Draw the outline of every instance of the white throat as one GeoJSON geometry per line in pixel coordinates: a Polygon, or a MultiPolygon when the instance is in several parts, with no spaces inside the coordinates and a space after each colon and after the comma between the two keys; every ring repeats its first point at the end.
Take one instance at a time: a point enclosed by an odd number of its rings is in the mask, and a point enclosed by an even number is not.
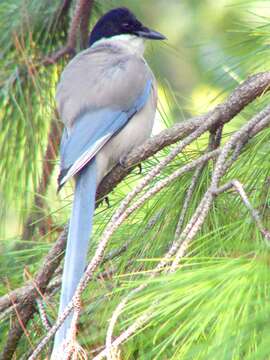
{"type": "Polygon", "coordinates": [[[143,39],[137,36],[128,34],[124,34],[120,35],[117,35],[110,38],[103,38],[99,40],[92,45],[92,49],[93,48],[102,44],[114,45],[124,47],[129,51],[140,56],[142,56],[145,48],[143,39]]]}

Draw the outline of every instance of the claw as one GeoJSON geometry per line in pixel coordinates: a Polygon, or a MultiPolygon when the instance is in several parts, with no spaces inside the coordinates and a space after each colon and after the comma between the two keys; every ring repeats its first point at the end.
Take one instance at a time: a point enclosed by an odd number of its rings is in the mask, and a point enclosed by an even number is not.
{"type": "Polygon", "coordinates": [[[119,162],[120,166],[124,168],[125,169],[126,168],[125,163],[125,161],[127,157],[128,156],[124,155],[120,157],[119,162]]]}
{"type": "Polygon", "coordinates": [[[110,205],[109,198],[107,195],[104,199],[105,203],[106,203],[108,208],[110,208],[110,205]]]}

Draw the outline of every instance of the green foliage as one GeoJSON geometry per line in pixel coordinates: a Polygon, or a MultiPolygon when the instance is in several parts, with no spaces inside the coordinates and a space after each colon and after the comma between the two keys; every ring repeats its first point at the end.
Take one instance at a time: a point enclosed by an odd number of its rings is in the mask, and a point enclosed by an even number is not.
{"type": "MultiPolygon", "coordinates": [[[[126,221],[111,238],[108,252],[119,248],[128,241],[129,245],[124,253],[103,265],[101,271],[113,268],[115,273],[107,279],[94,279],[84,294],[84,311],[81,318],[79,337],[81,343],[89,352],[104,343],[108,321],[120,300],[139,284],[148,283],[147,288],[129,301],[117,324],[114,335],[118,334],[134,321],[145,311],[151,309],[152,313],[151,321],[123,346],[122,359],[200,359],[267,360],[270,341],[268,328],[269,320],[269,249],[238,195],[228,191],[217,198],[203,227],[192,243],[178,271],[168,276],[162,275],[150,280],[149,273],[163,257],[173,239],[177,222],[193,172],[184,175],[152,198],[126,221]]],[[[261,13],[261,3],[267,8],[267,2],[250,1],[181,1],[164,2],[151,0],[142,6],[138,3],[122,0],[155,27],[173,39],[170,46],[152,47],[148,53],[151,65],[158,76],[160,85],[160,126],[170,126],[174,121],[203,112],[226,96],[230,90],[250,74],[269,69],[269,17],[254,14],[261,13]],[[164,11],[164,18],[152,16],[155,11],[164,11]]],[[[50,123],[54,116],[54,91],[63,63],[48,67],[38,66],[44,57],[62,46],[65,42],[69,16],[61,20],[56,17],[59,1],[18,1],[0,3],[1,92],[0,105],[0,186],[3,203],[16,208],[18,212],[27,213],[40,176],[41,165],[50,123]]],[[[265,227],[269,227],[269,180],[270,174],[269,157],[270,129],[266,129],[246,145],[245,150],[223,180],[237,179],[242,182],[253,206],[261,213],[265,227]]],[[[18,286],[38,269],[56,234],[48,234],[23,250],[14,250],[15,238],[7,238],[0,242],[0,273],[3,280],[0,290],[1,295],[18,286]],[[22,275],[25,268],[28,275],[22,275]]],[[[170,149],[165,149],[144,163],[141,176],[134,171],[110,196],[111,208],[101,205],[96,212],[94,237],[90,257],[94,252],[102,232],[124,195],[168,153],[170,149]]],[[[60,199],[55,196],[55,181],[44,196],[48,207],[48,214],[56,226],[65,222],[70,211],[72,188],[68,187],[60,199]]],[[[205,136],[190,146],[153,180],[149,187],[200,155],[207,145],[205,136]]],[[[223,142],[248,119],[269,102],[269,94],[257,100],[224,128],[223,142]]],[[[194,192],[185,221],[185,225],[192,215],[209,184],[213,167],[211,162],[204,168],[194,192]]],[[[24,337],[17,352],[19,358],[29,350],[30,342],[35,344],[46,333],[36,314],[28,328],[29,335],[24,337]]],[[[56,320],[58,295],[46,307],[50,320],[56,320]]],[[[10,325],[8,315],[0,318],[0,334],[6,334],[10,325]]],[[[120,5],[118,1],[106,1],[105,7],[120,5]]],[[[5,337],[1,335],[0,348],[4,345],[5,337]]],[[[13,227],[15,219],[9,219],[13,227]]]]}
{"type": "MultiPolygon", "coordinates": [[[[265,300],[269,291],[268,260],[259,254],[248,258],[203,258],[195,257],[185,260],[182,268],[174,274],[150,280],[144,279],[149,284],[148,289],[138,297],[133,299],[125,311],[128,317],[125,323],[130,323],[152,303],[152,317],[144,331],[144,342],[134,339],[137,349],[138,358],[148,359],[264,359],[268,355],[264,340],[269,339],[268,329],[269,315],[269,302],[265,300]]],[[[131,347],[127,345],[127,352],[131,352],[131,347]]]]}
{"type": "Polygon", "coordinates": [[[10,205],[11,200],[16,202],[16,206],[27,211],[27,207],[38,182],[43,154],[46,144],[47,133],[50,125],[51,119],[55,117],[54,108],[54,94],[58,71],[57,67],[47,68],[41,65],[42,60],[61,45],[66,37],[66,32],[68,21],[62,18],[59,12],[59,1],[20,1],[13,2],[1,2],[0,7],[1,22],[0,27],[1,34],[0,41],[1,54],[0,63],[0,141],[1,145],[0,150],[0,183],[2,203],[10,205]]]}

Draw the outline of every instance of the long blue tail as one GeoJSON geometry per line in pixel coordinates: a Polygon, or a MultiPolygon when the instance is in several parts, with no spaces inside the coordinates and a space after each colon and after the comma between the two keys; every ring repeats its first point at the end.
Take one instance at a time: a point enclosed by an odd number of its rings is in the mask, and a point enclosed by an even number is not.
{"type": "MultiPolygon", "coordinates": [[[[70,220],[67,244],[65,256],[64,269],[62,280],[61,296],[60,300],[59,315],[62,313],[66,306],[70,301],[85,270],[89,239],[92,229],[93,215],[95,207],[96,181],[96,162],[94,158],[89,165],[84,167],[77,178],[71,219],[70,220]]],[[[57,332],[55,336],[53,354],[57,352],[63,341],[66,339],[71,322],[72,317],[72,313],[65,321],[61,327],[57,332]]]]}

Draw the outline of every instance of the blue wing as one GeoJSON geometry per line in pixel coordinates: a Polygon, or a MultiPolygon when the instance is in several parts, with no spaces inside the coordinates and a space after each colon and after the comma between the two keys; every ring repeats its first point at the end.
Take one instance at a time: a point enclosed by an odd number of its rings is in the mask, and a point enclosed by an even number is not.
{"type": "Polygon", "coordinates": [[[137,99],[131,108],[128,111],[114,110],[106,108],[86,112],[78,117],[69,134],[65,128],[63,135],[60,148],[61,160],[61,170],[59,178],[59,187],[63,186],[65,182],[77,173],[88,163],[92,160],[97,153],[113,135],[120,131],[133,116],[137,112],[141,110],[147,101],[151,91],[152,80],[148,80],[142,93],[137,99]]]}

